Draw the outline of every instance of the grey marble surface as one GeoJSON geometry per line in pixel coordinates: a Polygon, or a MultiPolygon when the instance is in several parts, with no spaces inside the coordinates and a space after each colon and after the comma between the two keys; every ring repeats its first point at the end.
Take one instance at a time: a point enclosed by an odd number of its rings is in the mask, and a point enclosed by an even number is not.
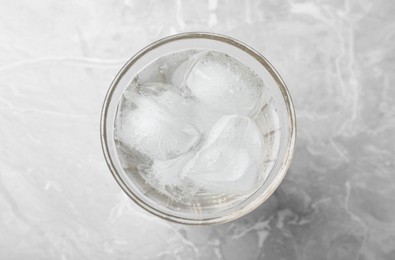
{"type": "Polygon", "coordinates": [[[130,1],[20,1],[0,0],[0,259],[264,259],[268,260],[375,259],[395,260],[395,174],[394,170],[395,148],[395,1],[371,1],[295,1],[130,1]],[[105,94],[113,78],[124,62],[145,45],[164,36],[194,30],[218,32],[240,39],[263,53],[279,71],[287,83],[294,100],[298,123],[298,138],[294,161],[283,184],[269,200],[251,214],[231,223],[205,227],[190,227],[167,222],[150,215],[130,201],[115,182],[106,165],[101,150],[99,136],[100,111],[105,94]]]}

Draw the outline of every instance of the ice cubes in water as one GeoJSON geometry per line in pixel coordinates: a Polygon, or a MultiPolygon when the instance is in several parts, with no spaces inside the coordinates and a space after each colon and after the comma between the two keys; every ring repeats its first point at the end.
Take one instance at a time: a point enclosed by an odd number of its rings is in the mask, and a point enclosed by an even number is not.
{"type": "MultiPolygon", "coordinates": [[[[121,111],[120,127],[118,131],[120,140],[131,148],[150,157],[154,160],[166,160],[174,158],[190,150],[198,141],[200,137],[200,133],[196,127],[186,122],[181,118],[174,114],[176,106],[182,103],[182,98],[169,89],[158,95],[140,95],[136,92],[128,93],[129,109],[121,111]]],[[[166,86],[158,84],[155,90],[159,88],[166,88],[166,86]]],[[[152,87],[152,85],[147,85],[146,88],[152,87]]]]}
{"type": "Polygon", "coordinates": [[[194,68],[197,63],[201,60],[201,58],[208,54],[210,52],[205,51],[201,51],[193,55],[179,65],[174,72],[171,78],[171,84],[172,84],[180,89],[185,91],[186,83],[189,77],[191,72],[194,68]]]}
{"type": "MultiPolygon", "coordinates": [[[[129,147],[131,151],[135,151],[150,158],[150,164],[140,168],[153,179],[149,183],[157,183],[156,190],[163,191],[176,186],[180,188],[192,184],[205,192],[213,194],[248,194],[260,186],[267,176],[263,163],[266,154],[261,130],[257,125],[255,119],[267,98],[263,81],[251,69],[228,55],[212,51],[189,51],[176,56],[172,55],[168,67],[163,57],[159,60],[160,66],[156,64],[141,72],[140,83],[139,74],[125,92],[124,97],[120,104],[116,126],[120,143],[129,147]],[[163,76],[155,76],[155,70],[163,76]],[[166,64],[166,73],[162,70],[166,64]]],[[[193,189],[194,193],[199,189],[193,189]]]]}
{"type": "Polygon", "coordinates": [[[224,114],[235,114],[254,117],[258,113],[264,99],[263,94],[263,81],[252,70],[236,60],[225,54],[212,51],[200,51],[179,65],[179,66],[174,72],[171,81],[172,84],[178,88],[184,97],[196,100],[192,119],[194,124],[203,131],[208,131],[217,120],[224,114]]]}
{"type": "Polygon", "coordinates": [[[189,71],[186,82],[188,88],[196,98],[202,106],[209,107],[212,111],[217,111],[223,114],[236,114],[245,116],[252,115],[257,112],[257,108],[261,103],[259,102],[261,98],[263,82],[252,70],[226,54],[215,52],[208,52],[201,56],[198,61],[194,62],[192,67],[189,71]]]}
{"type": "Polygon", "coordinates": [[[221,117],[215,124],[209,132],[205,143],[184,169],[184,175],[192,180],[197,184],[206,189],[216,193],[244,193],[252,191],[257,187],[260,178],[265,178],[259,174],[262,170],[263,147],[263,141],[258,128],[254,121],[247,117],[235,115],[227,115],[221,117]]]}

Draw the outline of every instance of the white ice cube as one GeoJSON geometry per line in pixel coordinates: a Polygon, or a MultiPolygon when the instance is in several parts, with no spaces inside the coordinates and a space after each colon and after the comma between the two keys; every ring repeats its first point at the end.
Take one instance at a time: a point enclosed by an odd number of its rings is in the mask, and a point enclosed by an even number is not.
{"type": "Polygon", "coordinates": [[[209,52],[206,51],[202,51],[193,55],[179,65],[177,69],[174,72],[171,79],[171,84],[176,87],[180,89],[184,89],[185,85],[190,73],[194,67],[197,62],[204,56],[209,52]]]}
{"type": "Polygon", "coordinates": [[[192,94],[202,106],[209,108],[214,111],[218,111],[224,114],[235,114],[245,116],[254,116],[258,111],[262,105],[262,97],[263,81],[249,68],[235,59],[225,54],[211,51],[199,56],[197,62],[195,57],[193,58],[192,67],[186,76],[186,85],[192,94]]]}
{"type": "Polygon", "coordinates": [[[221,117],[214,125],[208,134],[207,139],[202,147],[193,159],[189,161],[184,169],[183,175],[210,192],[217,193],[236,193],[243,194],[253,191],[265,176],[261,176],[264,153],[263,140],[259,130],[254,121],[247,117],[235,115],[227,115],[221,117]]]}
{"type": "MultiPolygon", "coordinates": [[[[190,150],[199,140],[200,134],[197,128],[190,124],[184,121],[182,117],[176,114],[178,106],[182,106],[183,99],[170,89],[156,95],[139,95],[131,90],[132,94],[129,93],[129,102],[132,102],[132,109],[124,111],[122,113],[120,124],[119,135],[120,141],[139,152],[149,156],[152,159],[166,160],[174,158],[190,150]]],[[[157,86],[155,90],[159,89],[163,89],[163,86],[157,86]]]]}

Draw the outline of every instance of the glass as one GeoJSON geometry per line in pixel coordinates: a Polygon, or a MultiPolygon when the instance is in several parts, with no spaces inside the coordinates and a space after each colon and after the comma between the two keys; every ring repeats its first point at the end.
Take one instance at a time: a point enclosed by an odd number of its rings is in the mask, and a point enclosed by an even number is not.
{"type": "Polygon", "coordinates": [[[108,165],[114,177],[127,195],[141,207],[158,216],[171,221],[186,224],[203,224],[222,223],[236,219],[250,212],[264,202],[276,189],[284,177],[292,160],[295,142],[296,130],[295,115],[290,95],[284,82],[270,63],[260,54],[243,43],[226,36],[208,33],[184,33],[164,38],[151,44],[138,53],[127,62],[115,78],[110,87],[104,102],[101,119],[101,138],[103,151],[108,165]],[[208,196],[204,194],[197,195],[191,200],[175,200],[159,191],[139,174],[128,171],[122,164],[120,149],[114,137],[115,133],[114,129],[117,118],[119,106],[125,91],[134,80],[136,75],[159,58],[179,52],[190,50],[209,50],[229,55],[253,70],[263,81],[271,96],[267,103],[262,106],[258,125],[264,126],[278,124],[280,128],[263,130],[262,135],[266,147],[271,150],[271,154],[276,156],[269,158],[263,158],[270,171],[267,178],[252,192],[243,196],[208,196]]]}

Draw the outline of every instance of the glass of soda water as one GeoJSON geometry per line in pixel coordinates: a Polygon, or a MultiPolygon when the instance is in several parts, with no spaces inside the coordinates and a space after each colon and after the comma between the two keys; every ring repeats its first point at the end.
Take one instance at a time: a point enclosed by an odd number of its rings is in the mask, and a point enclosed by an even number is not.
{"type": "Polygon", "coordinates": [[[104,102],[101,120],[101,140],[106,161],[113,175],[126,194],[141,207],[158,216],[171,221],[187,224],[206,224],[227,222],[243,216],[263,203],[277,188],[287,172],[293,156],[296,132],[295,113],[290,95],[284,82],[271,64],[261,54],[239,41],[226,36],[209,33],[183,33],[156,41],[139,52],[126,63],[112,82],[104,102]]]}

